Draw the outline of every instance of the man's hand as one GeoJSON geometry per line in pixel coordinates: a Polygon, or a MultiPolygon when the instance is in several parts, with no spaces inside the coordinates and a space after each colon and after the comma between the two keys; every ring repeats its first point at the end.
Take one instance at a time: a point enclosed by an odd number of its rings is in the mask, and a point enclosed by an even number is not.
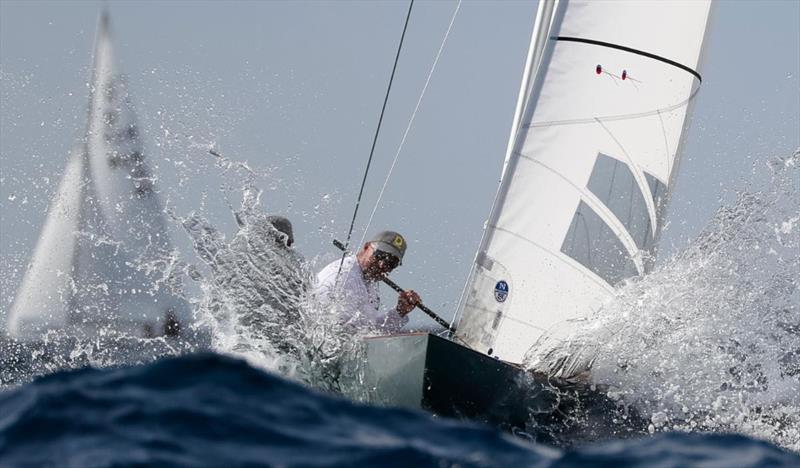
{"type": "Polygon", "coordinates": [[[413,310],[421,301],[420,297],[415,291],[411,290],[407,290],[399,294],[398,300],[397,304],[396,309],[400,316],[405,316],[413,310]]]}

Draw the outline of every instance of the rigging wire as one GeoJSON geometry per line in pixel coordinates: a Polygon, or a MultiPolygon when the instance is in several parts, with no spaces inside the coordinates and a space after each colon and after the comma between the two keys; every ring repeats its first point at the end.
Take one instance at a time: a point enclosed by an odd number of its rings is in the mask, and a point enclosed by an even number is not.
{"type": "Polygon", "coordinates": [[[337,273],[337,282],[342,269],[343,263],[348,251],[353,230],[363,193],[373,156],[386,108],[402,47],[408,26],[410,17],[414,2],[414,0],[410,0],[409,6],[402,34],[399,43],[384,100],[380,115],[374,136],[369,156],[362,181],[351,222],[344,246],[345,246],[337,273]]]}
{"type": "Polygon", "coordinates": [[[458,2],[452,16],[449,24],[435,58],[413,112],[404,133],[384,182],[369,218],[365,226],[359,245],[363,245],[365,239],[369,228],[380,203],[404,145],[432,77],[438,62],[441,56],[461,5],[462,0],[458,0],[458,2]]]}

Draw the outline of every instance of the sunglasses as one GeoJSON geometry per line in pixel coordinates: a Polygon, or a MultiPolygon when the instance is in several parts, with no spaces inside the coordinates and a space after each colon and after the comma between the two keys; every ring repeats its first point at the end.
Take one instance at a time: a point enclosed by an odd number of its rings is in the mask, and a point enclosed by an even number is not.
{"type": "Polygon", "coordinates": [[[400,259],[393,255],[385,252],[379,251],[375,251],[372,256],[377,260],[384,263],[385,267],[392,269],[396,268],[400,263],[400,259]]]}

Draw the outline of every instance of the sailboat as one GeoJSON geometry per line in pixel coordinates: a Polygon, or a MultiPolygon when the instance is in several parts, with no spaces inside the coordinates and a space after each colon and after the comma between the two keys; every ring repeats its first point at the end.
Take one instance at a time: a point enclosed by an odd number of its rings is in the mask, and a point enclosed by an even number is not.
{"type": "Polygon", "coordinates": [[[126,80],[116,70],[108,12],[102,12],[95,41],[88,119],[85,135],[70,153],[64,174],[51,204],[33,255],[10,310],[8,324],[9,335],[19,341],[34,342],[50,331],[60,331],[68,337],[91,338],[115,333],[133,337],[178,336],[186,332],[191,322],[191,309],[180,293],[180,281],[170,273],[172,252],[162,207],[155,188],[156,177],[146,163],[140,129],[133,110],[126,80]]]}
{"type": "Polygon", "coordinates": [[[692,105],[703,79],[698,70],[711,5],[709,1],[676,2],[654,1],[583,2],[567,0],[541,0],[537,12],[498,191],[459,306],[456,330],[447,337],[424,333],[365,339],[363,376],[369,401],[425,409],[439,415],[468,417],[511,428],[524,428],[529,416],[549,404],[546,390],[554,384],[547,374],[526,373],[521,365],[529,349],[541,340],[562,341],[588,317],[599,313],[618,285],[646,274],[653,267],[658,241],[664,225],[666,207],[678,173],[682,144],[692,105]]]}

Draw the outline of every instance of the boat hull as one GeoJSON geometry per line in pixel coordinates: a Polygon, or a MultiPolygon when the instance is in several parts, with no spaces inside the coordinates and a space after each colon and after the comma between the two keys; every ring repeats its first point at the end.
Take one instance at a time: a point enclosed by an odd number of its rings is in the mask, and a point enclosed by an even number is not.
{"type": "Polygon", "coordinates": [[[588,385],[556,381],[543,374],[529,373],[520,367],[469,349],[454,342],[431,334],[406,334],[405,335],[365,338],[361,364],[361,381],[368,390],[365,398],[369,403],[425,410],[439,416],[480,421],[514,433],[523,433],[538,441],[562,445],[585,441],[639,435],[646,431],[647,423],[627,409],[619,406],[603,393],[588,385]]]}
{"type": "Polygon", "coordinates": [[[527,418],[526,413],[521,411],[520,393],[524,387],[520,385],[525,376],[521,368],[490,357],[431,334],[412,334],[398,336],[369,338],[365,340],[366,364],[364,371],[365,382],[372,390],[370,399],[375,403],[423,409],[442,416],[480,420],[497,426],[524,427],[527,418]]]}

